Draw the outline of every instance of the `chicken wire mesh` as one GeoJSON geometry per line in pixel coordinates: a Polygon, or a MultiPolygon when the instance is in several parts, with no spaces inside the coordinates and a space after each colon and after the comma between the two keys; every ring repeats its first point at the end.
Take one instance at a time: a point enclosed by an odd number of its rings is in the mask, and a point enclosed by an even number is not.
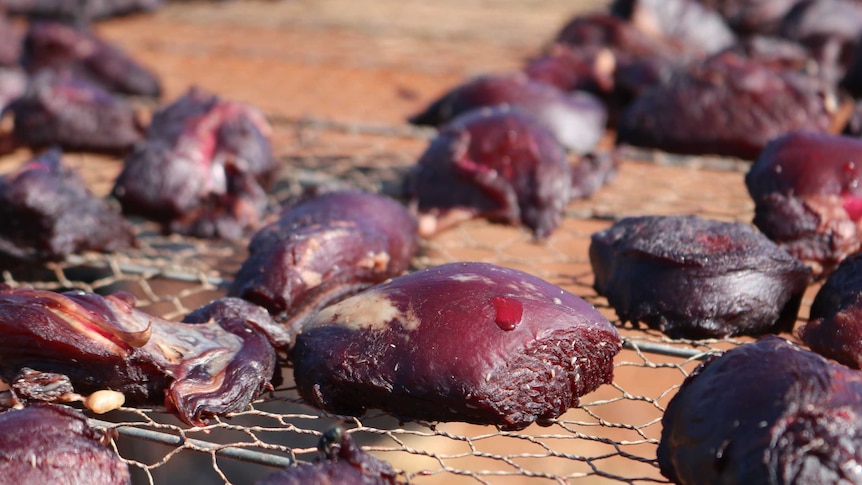
{"type": "MultiPolygon", "coordinates": [[[[635,214],[691,213],[711,218],[749,220],[752,208],[746,195],[738,163],[726,160],[657,158],[646,152],[633,152],[628,158],[651,158],[647,161],[625,160],[616,179],[590,199],[571,203],[561,228],[546,241],[536,242],[526,230],[473,220],[424,241],[414,269],[455,261],[485,261],[530,272],[587,299],[618,325],[626,345],[615,361],[615,381],[582,398],[582,404],[544,427],[534,425],[517,432],[460,423],[400,423],[388,415],[371,413],[360,418],[327,415],[303,403],[292,384],[291,369],[284,369],[285,383],[253,404],[249,410],[221,418],[206,427],[188,428],[161,409],[124,408],[92,419],[95,425],[116,429],[116,450],[131,466],[135,483],[250,483],[282,466],[315,459],[320,433],[340,423],[366,450],[393,464],[401,479],[417,483],[441,483],[455,478],[481,483],[531,483],[576,481],[586,483],[663,483],[655,458],[664,407],[682,381],[704,356],[737,345],[739,341],[671,341],[657,332],[621,325],[604,299],[594,293],[587,252],[591,233],[607,227],[614,218],[635,214]]],[[[57,290],[75,288],[104,294],[120,290],[136,295],[140,309],[174,320],[224,294],[245,255],[245,241],[230,242],[161,235],[155,225],[138,220],[136,226],[141,246],[124,254],[85,254],[70,257],[65,261],[1,275],[6,284],[57,290]]],[[[434,132],[400,126],[334,123],[325,120],[272,118],[284,168],[271,197],[272,209],[308,187],[353,187],[398,196],[401,179],[434,132]]],[[[70,161],[82,168],[96,190],[106,194],[118,163],[102,165],[96,174],[91,159],[69,154],[70,161]]]]}

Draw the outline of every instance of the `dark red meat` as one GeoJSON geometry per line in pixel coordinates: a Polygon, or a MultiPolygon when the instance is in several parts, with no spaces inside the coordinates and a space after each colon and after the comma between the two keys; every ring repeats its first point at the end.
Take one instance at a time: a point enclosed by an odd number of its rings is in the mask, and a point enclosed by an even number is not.
{"type": "Polygon", "coordinates": [[[792,130],[830,131],[838,121],[838,101],[828,84],[819,78],[796,71],[774,69],[770,66],[727,51],[678,73],[668,83],[654,86],[645,92],[623,113],[618,130],[618,142],[685,154],[712,154],[754,159],[771,139],[792,130]]]}
{"type": "Polygon", "coordinates": [[[862,2],[855,0],[801,0],[782,20],[780,30],[782,36],[801,43],[810,51],[813,59],[817,61],[823,71],[823,75],[831,82],[837,82],[844,73],[851,59],[862,34],[862,2]]]}
{"type": "Polygon", "coordinates": [[[342,428],[333,428],[322,435],[318,447],[323,455],[322,459],[312,464],[302,464],[290,467],[268,476],[257,482],[256,485],[307,485],[314,484],[325,485],[350,484],[365,485],[393,485],[397,483],[396,474],[389,464],[363,451],[342,428]]]}
{"type": "Polygon", "coordinates": [[[412,117],[410,121],[416,124],[441,126],[470,111],[504,105],[518,108],[530,114],[549,129],[560,142],[569,149],[579,153],[592,152],[603,135],[607,118],[606,110],[600,101],[591,94],[584,92],[567,93],[546,84],[532,81],[521,72],[508,75],[480,76],[454,88],[435,101],[423,112],[412,117]]]}
{"type": "Polygon", "coordinates": [[[725,18],[730,27],[742,35],[760,34],[771,35],[777,35],[781,21],[785,16],[800,0],[699,0],[703,4],[716,10],[725,18]]]}
{"type": "Polygon", "coordinates": [[[635,27],[631,22],[614,15],[602,13],[594,13],[586,15],[579,15],[571,19],[561,28],[556,37],[556,41],[578,47],[598,46],[610,48],[617,54],[622,53],[628,56],[639,58],[649,58],[656,57],[669,60],[682,55],[681,46],[677,46],[670,43],[665,39],[649,35],[635,27]]]}
{"type": "Polygon", "coordinates": [[[295,332],[319,309],[346,296],[405,272],[418,248],[417,222],[413,216],[396,201],[380,195],[355,192],[333,192],[308,199],[288,208],[277,221],[260,229],[249,242],[249,256],[240,269],[229,293],[260,305],[268,310],[291,332],[295,332]]]}
{"type": "Polygon", "coordinates": [[[801,339],[815,352],[857,369],[862,369],[862,299],[862,252],[848,257],[841,262],[819,290],[812,304],[808,322],[799,331],[801,339]]]}
{"type": "Polygon", "coordinates": [[[754,224],[766,235],[796,257],[816,266],[817,272],[828,271],[849,254],[858,251],[862,242],[862,186],[862,161],[856,162],[862,158],[862,141],[855,138],[804,132],[792,132],[773,140],[754,163],[745,178],[748,191],[755,203],[754,224]]]}
{"type": "Polygon", "coordinates": [[[530,60],[524,68],[525,74],[533,81],[539,82],[553,86],[564,91],[571,91],[582,90],[597,94],[606,94],[612,92],[614,85],[614,75],[616,68],[617,60],[612,50],[603,46],[588,46],[578,47],[558,42],[553,44],[541,55],[530,60]]]}
{"type": "Polygon", "coordinates": [[[144,11],[152,11],[161,5],[161,0],[0,0],[0,6],[12,15],[24,15],[34,19],[49,19],[75,23],[79,25],[84,25],[91,21],[144,11]]]}
{"type": "Polygon", "coordinates": [[[767,67],[778,70],[791,70],[808,72],[814,74],[819,74],[819,68],[806,49],[798,43],[787,39],[776,37],[754,35],[741,39],[726,50],[736,55],[750,59],[767,67]]]}
{"type": "Polygon", "coordinates": [[[141,65],[119,49],[104,41],[88,30],[76,28],[56,22],[33,22],[24,39],[24,65],[30,73],[46,70],[57,71],[85,79],[99,85],[109,91],[121,94],[157,97],[161,96],[161,87],[159,79],[149,70],[141,65]]]}
{"type": "Polygon", "coordinates": [[[524,224],[540,238],[548,236],[560,223],[564,208],[571,198],[572,171],[563,148],[546,128],[522,111],[500,108],[494,110],[469,112],[446,126],[431,143],[405,181],[405,193],[422,215],[421,234],[429,235],[467,219],[478,216],[513,225],[524,224]]]}
{"type": "Polygon", "coordinates": [[[136,114],[129,104],[106,91],[97,85],[88,81],[49,71],[44,71],[31,78],[29,86],[23,96],[12,102],[8,108],[13,114],[14,123],[13,134],[17,142],[35,147],[61,146],[65,149],[117,153],[123,153],[142,138],[143,132],[136,114]]]}
{"type": "Polygon", "coordinates": [[[110,432],[91,427],[83,413],[61,405],[37,405],[21,409],[10,409],[0,414],[0,471],[3,483],[37,484],[84,483],[94,485],[119,485],[131,483],[128,465],[120,459],[109,446],[111,438],[110,432]]]}
{"type": "Polygon", "coordinates": [[[638,29],[649,35],[666,38],[670,42],[677,44],[683,49],[696,53],[713,54],[728,47],[734,43],[735,35],[716,11],[694,0],[615,0],[609,8],[612,13],[628,20],[638,29]]]}
{"type": "Polygon", "coordinates": [[[119,208],[108,204],[106,200],[95,197],[86,187],[79,173],[62,163],[60,151],[51,150],[27,162],[15,171],[0,177],[0,268],[27,263],[31,264],[63,259],[67,255],[90,251],[102,251],[109,252],[127,249],[135,245],[135,238],[131,225],[122,218],[119,208]]]}
{"type": "Polygon", "coordinates": [[[605,296],[623,322],[643,322],[673,338],[719,338],[742,334],[755,335],[769,332],[790,331],[795,321],[803,293],[809,281],[809,269],[747,224],[707,220],[692,216],[645,216],[622,219],[607,229],[593,234],[589,251],[591,264],[595,275],[594,287],[598,293],[605,296]]]}
{"type": "Polygon", "coordinates": [[[662,473],[676,484],[706,485],[735,483],[776,485],[785,484],[862,484],[862,373],[834,364],[777,336],[769,336],[729,351],[701,365],[686,380],[668,405],[662,421],[663,429],[658,451],[658,461],[662,473]]]}
{"type": "Polygon", "coordinates": [[[402,418],[435,421],[459,421],[500,426],[505,429],[521,429],[536,421],[547,422],[579,403],[579,397],[612,380],[614,358],[621,346],[616,329],[593,307],[580,298],[529,274],[485,263],[453,263],[415,272],[389,281],[330,306],[318,313],[299,333],[291,355],[297,387],[305,401],[331,413],[360,416],[368,409],[381,409],[402,418]]]}
{"type": "Polygon", "coordinates": [[[259,224],[266,205],[266,188],[277,170],[277,163],[271,152],[269,140],[269,125],[257,109],[235,102],[225,101],[194,87],[186,94],[154,115],[145,140],[126,158],[123,170],[116,181],[113,193],[120,201],[125,213],[143,216],[161,223],[165,231],[205,237],[241,238],[244,231],[259,224]]]}
{"type": "Polygon", "coordinates": [[[164,404],[186,423],[202,426],[212,416],[243,410],[270,385],[276,366],[275,351],[259,328],[272,326],[265,311],[246,302],[245,316],[238,316],[217,307],[203,310],[202,318],[189,317],[197,324],[171,322],[134,309],[134,297],[120,293],[106,297],[78,291],[62,293],[30,289],[12,289],[3,285],[0,289],[0,331],[5,336],[0,342],[0,377],[10,381],[24,367],[67,375],[78,393],[89,393],[106,388],[124,393],[128,404],[164,404]]]}

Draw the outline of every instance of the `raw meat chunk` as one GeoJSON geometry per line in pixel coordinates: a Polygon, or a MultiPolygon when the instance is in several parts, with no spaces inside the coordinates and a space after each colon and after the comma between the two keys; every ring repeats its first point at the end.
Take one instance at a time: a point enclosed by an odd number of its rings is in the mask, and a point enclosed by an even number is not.
{"type": "Polygon", "coordinates": [[[785,16],[800,0],[699,0],[705,5],[718,11],[726,20],[729,26],[741,35],[761,34],[768,35],[774,35],[778,34],[781,21],[785,16]]]}
{"type": "Polygon", "coordinates": [[[122,485],[131,483],[128,465],[120,459],[108,445],[112,437],[110,432],[91,427],[83,413],[63,405],[35,405],[21,409],[11,409],[0,413],[0,435],[4,437],[0,442],[0,474],[4,483],[31,484],[85,483],[92,485],[122,485]]]}
{"type": "Polygon", "coordinates": [[[120,201],[125,213],[142,216],[161,223],[165,231],[204,237],[240,238],[246,230],[258,225],[266,206],[266,190],[278,167],[269,143],[269,124],[258,110],[240,103],[225,101],[194,87],[178,100],[154,114],[145,139],[126,159],[123,170],[116,181],[113,193],[120,201]]]}
{"type": "Polygon", "coordinates": [[[563,148],[546,128],[523,111],[499,108],[493,110],[468,112],[447,125],[431,143],[405,181],[405,193],[421,215],[420,231],[424,235],[430,235],[464,220],[478,216],[513,225],[524,224],[540,238],[546,237],[560,224],[564,208],[571,198],[572,171],[563,148]]]}
{"type": "Polygon", "coordinates": [[[668,405],[662,421],[663,429],[658,451],[658,461],[662,474],[678,485],[703,485],[736,483],[776,485],[787,484],[862,484],[862,373],[830,362],[779,337],[768,336],[729,351],[702,364],[686,380],[668,405]]]}
{"type": "Polygon", "coordinates": [[[161,5],[161,0],[0,0],[0,6],[13,15],[24,15],[34,19],[48,19],[85,25],[91,21],[144,11],[152,11],[161,5]]]}
{"type": "Polygon", "coordinates": [[[8,109],[12,112],[14,121],[13,134],[16,141],[34,147],[49,147],[57,145],[64,149],[116,153],[124,153],[143,137],[143,130],[135,112],[129,104],[88,81],[49,71],[44,71],[33,77],[25,93],[9,105],[8,109]]]}
{"type": "Polygon", "coordinates": [[[249,256],[240,269],[228,293],[264,306],[291,333],[298,331],[305,321],[323,307],[353,293],[405,272],[418,248],[417,220],[398,202],[381,195],[355,192],[334,192],[310,198],[288,208],[278,220],[260,229],[249,242],[249,256]]]}
{"type": "Polygon", "coordinates": [[[858,253],[843,260],[828,278],[817,294],[811,307],[808,323],[800,329],[799,334],[804,343],[816,352],[853,368],[862,369],[862,299],[862,253],[858,253]]]}
{"type": "Polygon", "coordinates": [[[410,121],[415,124],[441,126],[470,111],[504,105],[516,107],[532,115],[550,131],[566,147],[578,153],[592,152],[603,135],[607,118],[606,110],[600,101],[591,94],[584,92],[567,93],[546,84],[532,81],[521,72],[509,75],[480,76],[454,88],[434,102],[423,112],[412,117],[410,121]]]}
{"type": "Polygon", "coordinates": [[[287,468],[266,477],[256,483],[256,485],[297,485],[318,484],[397,485],[396,474],[389,464],[363,451],[342,428],[333,428],[322,435],[318,447],[323,455],[322,459],[312,464],[303,464],[287,468]]]}
{"type": "Polygon", "coordinates": [[[15,171],[0,177],[0,269],[27,263],[31,264],[63,259],[67,255],[90,251],[112,252],[129,248],[135,245],[136,240],[131,225],[122,218],[119,208],[108,204],[106,200],[95,197],[86,187],[79,173],[63,164],[60,151],[51,150],[27,162],[15,171]]]}
{"type": "Polygon", "coordinates": [[[415,272],[384,283],[323,309],[301,330],[291,354],[297,387],[305,401],[328,412],[360,416],[367,409],[381,409],[402,418],[435,421],[459,421],[500,426],[504,429],[522,429],[534,422],[547,423],[578,404],[582,396],[613,379],[613,358],[622,346],[616,330],[596,309],[575,295],[529,274],[485,263],[452,263],[415,272]]]}
{"type": "Polygon", "coordinates": [[[126,401],[132,405],[163,404],[187,424],[203,425],[213,416],[244,410],[252,400],[271,387],[270,381],[276,370],[276,354],[267,339],[266,329],[273,323],[259,325],[269,318],[265,311],[245,301],[248,317],[220,311],[219,307],[203,310],[203,318],[190,317],[195,324],[168,321],[135,309],[133,296],[120,293],[105,297],[79,291],[61,293],[25,288],[13,289],[0,284],[0,332],[5,336],[0,342],[0,378],[10,381],[24,368],[67,375],[78,393],[89,393],[107,388],[125,394],[126,401]]]}
{"type": "Polygon", "coordinates": [[[76,28],[56,22],[33,22],[24,39],[24,64],[30,74],[45,70],[50,70],[69,74],[77,78],[83,78],[111,92],[122,94],[158,97],[162,94],[159,78],[119,49],[102,40],[90,31],[76,28]]]}
{"type": "Polygon", "coordinates": [[[638,29],[649,35],[667,38],[669,42],[678,44],[686,49],[706,54],[713,54],[728,47],[734,43],[735,35],[717,12],[694,0],[615,0],[609,8],[612,13],[628,20],[638,29]]]}
{"type": "Polygon", "coordinates": [[[678,73],[668,83],[651,87],[624,112],[619,124],[618,142],[685,154],[713,154],[755,159],[771,139],[792,130],[810,130],[819,132],[840,131],[847,119],[841,121],[837,97],[828,84],[820,78],[789,70],[776,70],[767,65],[729,52],[724,52],[678,73]]]}
{"type": "Polygon", "coordinates": [[[828,272],[847,255],[857,251],[862,247],[862,186],[862,141],[855,138],[806,132],[790,132],[771,141],[752,166],[745,178],[748,191],[755,203],[754,224],[766,235],[796,257],[813,265],[817,273],[828,272]]]}
{"type": "Polygon", "coordinates": [[[791,330],[810,277],[808,268],[747,224],[707,220],[692,216],[644,216],[625,218],[592,236],[589,254],[595,278],[594,287],[598,293],[605,296],[623,322],[643,322],[673,338],[719,338],[744,334],[751,335],[791,330]]]}

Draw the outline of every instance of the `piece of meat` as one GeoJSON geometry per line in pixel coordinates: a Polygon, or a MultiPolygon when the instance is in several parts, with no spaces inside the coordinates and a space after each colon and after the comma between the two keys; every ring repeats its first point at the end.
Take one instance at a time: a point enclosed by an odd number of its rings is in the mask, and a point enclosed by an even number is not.
{"type": "Polygon", "coordinates": [[[606,110],[600,100],[586,92],[564,92],[550,85],[533,81],[522,72],[504,75],[489,75],[476,77],[452,89],[433,102],[422,112],[410,118],[412,124],[441,126],[451,122],[459,116],[478,109],[502,106],[516,107],[532,115],[550,131],[567,148],[581,154],[593,151],[604,134],[607,117],[606,110]]]}
{"type": "Polygon", "coordinates": [[[612,380],[614,357],[622,346],[616,330],[595,308],[577,296],[527,273],[484,263],[451,263],[400,276],[328,307],[317,314],[298,335],[291,353],[297,387],[305,402],[335,414],[360,416],[368,409],[381,409],[403,419],[431,421],[458,421],[499,426],[508,430],[522,429],[534,422],[546,424],[579,403],[579,397],[612,380]]]}
{"type": "Polygon", "coordinates": [[[287,208],[278,220],[260,229],[249,242],[249,256],[240,268],[228,293],[251,301],[267,309],[290,333],[294,333],[321,308],[358,291],[406,272],[418,247],[417,221],[401,204],[383,195],[355,192],[332,192],[307,199],[287,208]]]}
{"type": "Polygon", "coordinates": [[[617,59],[612,49],[602,46],[587,46],[577,47],[561,42],[555,42],[540,55],[529,60],[524,68],[524,73],[533,81],[539,82],[553,86],[564,91],[585,91],[601,95],[611,93],[614,87],[614,73],[616,69],[617,59]]]}
{"type": "Polygon", "coordinates": [[[624,218],[606,229],[592,235],[589,256],[595,277],[594,289],[606,298],[623,322],[644,323],[663,332],[672,338],[720,338],[738,335],[754,335],[791,330],[810,277],[808,268],[747,224],[702,219],[695,216],[643,216],[624,218]]]}
{"type": "Polygon", "coordinates": [[[780,24],[785,15],[801,0],[698,0],[703,4],[718,11],[725,19],[730,27],[743,36],[756,34],[769,35],[778,35],[780,24]]]}
{"type": "Polygon", "coordinates": [[[678,72],[668,83],[653,86],[634,101],[623,114],[618,127],[618,142],[684,154],[714,154],[754,160],[771,139],[792,130],[808,130],[820,132],[840,131],[846,122],[836,94],[823,79],[792,70],[776,70],[760,62],[740,56],[732,52],[725,52],[678,72]]]}
{"type": "Polygon", "coordinates": [[[265,189],[272,180],[278,167],[269,142],[270,126],[258,109],[236,102],[225,101],[198,88],[192,88],[182,97],[154,114],[146,139],[126,158],[123,169],[116,182],[113,193],[121,203],[126,214],[142,216],[161,223],[165,231],[204,237],[241,238],[246,230],[254,228],[259,224],[267,203],[265,189]]]}
{"type": "Polygon", "coordinates": [[[549,236],[561,221],[565,207],[571,198],[572,169],[563,148],[545,127],[523,111],[506,108],[498,108],[493,110],[468,112],[444,127],[422,155],[405,180],[405,192],[411,204],[420,214],[420,234],[429,235],[476,216],[512,225],[526,225],[539,239],[549,236]]]}
{"type": "Polygon", "coordinates": [[[783,38],[757,35],[752,35],[739,40],[725,50],[736,55],[747,58],[767,67],[778,70],[789,70],[800,71],[817,75],[821,74],[819,64],[813,59],[805,48],[797,42],[783,38]]]}
{"type": "Polygon", "coordinates": [[[34,19],[44,19],[75,23],[79,25],[85,25],[92,21],[140,12],[153,11],[161,5],[162,0],[0,0],[0,6],[11,15],[22,15],[34,19]]]}
{"type": "Polygon", "coordinates": [[[780,30],[782,36],[800,43],[805,46],[820,66],[826,79],[830,82],[837,82],[845,73],[862,34],[862,2],[855,0],[804,0],[797,3],[782,20],[780,30]]]}
{"type": "Polygon", "coordinates": [[[688,377],[668,405],[662,420],[662,435],[658,450],[658,464],[663,475],[679,485],[703,485],[736,483],[773,485],[806,484],[862,484],[862,373],[831,362],[776,336],[768,336],[728,351],[702,364],[688,377]]]}
{"type": "Polygon", "coordinates": [[[808,321],[799,331],[800,339],[814,351],[855,369],[862,369],[862,294],[862,253],[857,253],[844,259],[827,279],[816,295],[811,307],[808,321]]]}
{"type": "Polygon", "coordinates": [[[133,296],[120,293],[105,297],[79,291],[60,293],[26,288],[12,289],[3,284],[0,288],[0,331],[5,336],[0,343],[0,378],[11,380],[25,367],[44,372],[60,373],[68,376],[77,393],[89,393],[104,389],[122,392],[131,405],[164,405],[187,424],[203,425],[213,416],[244,410],[252,400],[271,387],[270,381],[276,373],[276,354],[267,339],[266,329],[274,324],[259,325],[269,319],[265,311],[247,302],[246,317],[218,309],[204,310],[200,318],[188,317],[196,323],[171,322],[135,309],[133,296]]]}
{"type": "Polygon", "coordinates": [[[55,22],[32,22],[24,39],[23,63],[29,73],[34,73],[45,70],[67,73],[76,78],[83,78],[113,93],[153,97],[158,98],[161,94],[161,85],[157,76],[118,48],[106,42],[90,31],[55,22]]]}
{"type": "Polygon", "coordinates": [[[681,57],[685,57],[681,46],[671,44],[665,39],[649,35],[638,29],[630,22],[617,16],[606,13],[596,13],[577,15],[564,24],[555,37],[555,41],[579,48],[594,46],[604,47],[612,49],[615,54],[622,54],[637,58],[658,58],[670,60],[681,57]]]}
{"type": "Polygon", "coordinates": [[[663,37],[687,50],[711,55],[730,46],[737,40],[735,35],[716,11],[694,0],[615,0],[610,6],[610,12],[629,21],[637,28],[648,35],[663,37]]]}
{"type": "Polygon", "coordinates": [[[14,116],[13,136],[17,142],[36,148],[59,146],[67,150],[124,153],[142,138],[143,130],[135,112],[129,104],[88,81],[48,71],[44,71],[32,77],[25,93],[10,104],[7,108],[14,116]]]}
{"type": "Polygon", "coordinates": [[[862,189],[862,161],[856,162],[862,155],[862,141],[851,137],[805,132],[792,132],[774,139],[760,155],[745,176],[746,185],[755,205],[754,224],[766,235],[796,257],[812,265],[817,273],[827,273],[846,256],[859,250],[862,245],[862,189]]]}
{"type": "Polygon", "coordinates": [[[29,484],[60,484],[83,483],[94,485],[122,485],[131,483],[128,465],[108,446],[113,437],[110,431],[91,427],[81,412],[62,405],[35,405],[21,409],[10,409],[0,414],[0,466],[0,474],[4,483],[29,484]]]}
{"type": "MultiPolygon", "coordinates": [[[[22,49],[22,42],[21,35],[15,25],[4,15],[0,15],[0,66],[5,67],[17,67],[20,61],[22,49]]],[[[3,1],[0,1],[1,6],[3,1]]]]}
{"type": "Polygon", "coordinates": [[[311,484],[330,485],[342,484],[373,485],[394,485],[398,483],[395,472],[389,464],[363,451],[342,428],[333,428],[322,434],[318,447],[322,455],[321,459],[312,464],[301,464],[283,469],[258,481],[255,485],[307,485],[311,484]]]}
{"type": "Polygon", "coordinates": [[[65,165],[58,150],[50,150],[25,163],[16,170],[0,177],[0,268],[57,260],[61,260],[67,255],[90,251],[115,252],[136,246],[136,238],[131,224],[124,220],[118,207],[109,204],[105,199],[97,198],[87,189],[81,176],[77,171],[65,165]]]}

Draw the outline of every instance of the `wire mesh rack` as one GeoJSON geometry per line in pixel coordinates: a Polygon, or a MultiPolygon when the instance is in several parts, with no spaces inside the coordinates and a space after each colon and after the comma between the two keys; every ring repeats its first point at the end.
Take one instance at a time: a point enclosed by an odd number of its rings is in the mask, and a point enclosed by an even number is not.
{"type": "MultiPolygon", "coordinates": [[[[328,415],[304,404],[293,386],[291,369],[284,369],[285,384],[258,400],[247,411],[220,418],[207,427],[187,428],[161,409],[124,408],[92,419],[94,425],[117,429],[116,450],[131,467],[135,483],[250,483],[280,467],[316,458],[318,437],[328,428],[340,424],[367,450],[393,464],[403,481],[437,484],[454,478],[477,483],[663,483],[655,458],[664,407],[686,375],[706,356],[735,345],[740,341],[670,341],[657,332],[616,323],[624,338],[624,350],[616,357],[614,382],[582,398],[582,404],[544,427],[534,425],[517,432],[460,423],[400,423],[389,415],[370,413],[360,418],[328,415]]],[[[617,318],[604,299],[595,294],[587,254],[590,234],[609,225],[614,218],[637,213],[695,213],[705,217],[744,220],[752,215],[740,172],[732,162],[706,165],[700,161],[660,163],[653,157],[648,161],[627,160],[614,181],[591,199],[572,203],[560,229],[548,241],[536,242],[526,230],[473,220],[423,242],[414,269],[454,261],[486,261],[527,271],[584,297],[613,321],[617,318]]],[[[121,289],[136,296],[141,309],[173,320],[225,293],[233,275],[245,257],[245,241],[202,240],[162,234],[149,222],[135,221],[141,247],[122,254],[88,254],[72,256],[65,261],[23,271],[2,273],[5,284],[56,290],[74,288],[105,294],[121,289]]],[[[273,209],[308,186],[353,187],[398,196],[400,181],[434,132],[395,125],[347,124],[318,119],[272,117],[276,138],[285,147],[282,173],[270,199],[273,209]]],[[[73,163],[85,165],[84,155],[68,155],[73,163]]],[[[644,158],[644,153],[631,153],[630,158],[644,158]]],[[[110,170],[100,175],[110,181],[110,170]]]]}

